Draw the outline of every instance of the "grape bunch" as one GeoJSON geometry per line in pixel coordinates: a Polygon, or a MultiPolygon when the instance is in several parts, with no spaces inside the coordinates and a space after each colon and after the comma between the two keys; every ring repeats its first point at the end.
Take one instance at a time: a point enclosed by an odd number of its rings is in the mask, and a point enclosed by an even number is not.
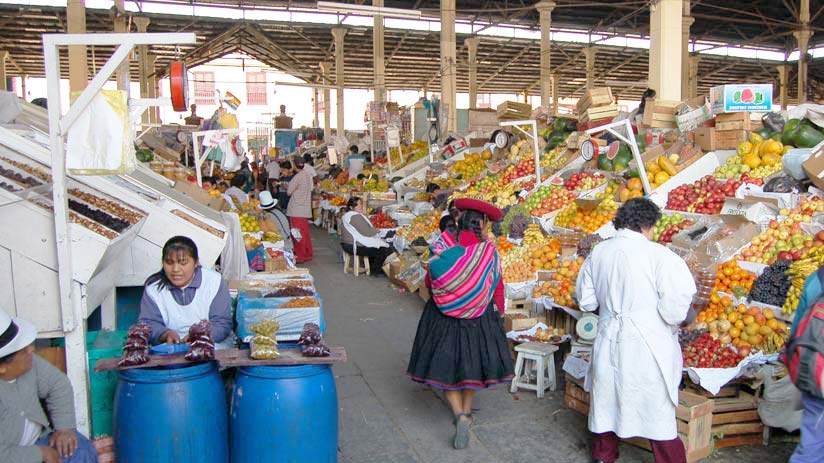
{"type": "Polygon", "coordinates": [[[522,239],[524,236],[526,230],[530,223],[530,219],[525,216],[521,215],[516,215],[512,220],[510,226],[509,237],[515,239],[522,239]]]}
{"type": "Polygon", "coordinates": [[[114,217],[100,210],[92,208],[85,204],[70,198],[68,201],[70,209],[78,213],[119,233],[129,227],[130,223],[117,217],[114,217]]]}
{"type": "Polygon", "coordinates": [[[776,306],[783,306],[792,283],[785,273],[790,266],[790,262],[785,260],[778,260],[757,277],[752,286],[749,297],[751,301],[756,301],[776,306]]]}
{"type": "Polygon", "coordinates": [[[578,256],[585,258],[589,255],[594,247],[603,240],[598,234],[588,234],[577,243],[577,252],[578,256]]]}
{"type": "Polygon", "coordinates": [[[701,329],[689,330],[684,330],[682,329],[679,333],[679,343],[682,347],[688,345],[692,343],[704,334],[709,332],[704,328],[701,329]]]}
{"type": "MultiPolygon", "coordinates": [[[[491,227],[492,231],[495,236],[501,236],[506,234],[503,225],[504,221],[496,221],[498,222],[493,222],[491,227]]],[[[502,217],[506,217],[510,210],[513,208],[513,204],[502,209],[502,217]]]]}

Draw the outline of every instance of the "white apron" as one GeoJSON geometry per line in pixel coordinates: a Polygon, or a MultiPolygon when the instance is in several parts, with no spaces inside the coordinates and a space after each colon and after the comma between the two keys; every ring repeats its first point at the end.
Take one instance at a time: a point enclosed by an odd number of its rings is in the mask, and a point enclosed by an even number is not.
{"type": "Polygon", "coordinates": [[[357,158],[355,159],[349,159],[349,180],[356,179],[358,175],[363,172],[364,168],[365,160],[357,158]]]}
{"type": "Polygon", "coordinates": [[[355,211],[349,211],[343,215],[341,221],[344,227],[353,237],[353,254],[357,256],[357,246],[359,244],[365,247],[374,248],[390,247],[387,243],[378,237],[368,237],[359,233],[355,227],[351,225],[351,218],[357,215],[363,216],[368,222],[368,219],[365,215],[355,211]]]}
{"type": "MultiPolygon", "coordinates": [[[[159,290],[157,284],[151,284],[144,289],[156,303],[167,328],[176,331],[182,340],[187,335],[192,325],[202,320],[209,319],[211,304],[217,294],[223,277],[216,271],[201,267],[201,285],[196,291],[194,300],[189,304],[184,306],[177,303],[168,287],[159,290]]],[[[232,333],[226,339],[219,343],[215,343],[216,349],[233,347],[234,342],[232,333]]]]}
{"type": "Polygon", "coordinates": [[[627,230],[619,230],[615,237],[598,245],[584,264],[576,285],[579,304],[584,311],[592,311],[600,307],[598,334],[595,340],[588,382],[592,384],[589,429],[594,433],[615,432],[620,438],[639,437],[656,440],[672,440],[677,434],[675,413],[678,401],[678,387],[681,379],[682,359],[677,337],[677,326],[686,317],[695,289],[693,279],[684,261],[665,247],[650,241],[641,234],[627,230]]]}

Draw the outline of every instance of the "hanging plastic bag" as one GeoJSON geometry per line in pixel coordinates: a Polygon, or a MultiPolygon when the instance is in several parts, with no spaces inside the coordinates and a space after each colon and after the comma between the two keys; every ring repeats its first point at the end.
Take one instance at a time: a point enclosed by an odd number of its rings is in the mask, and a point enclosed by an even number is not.
{"type": "Polygon", "coordinates": [[[233,148],[231,140],[226,137],[218,146],[223,153],[221,161],[221,168],[225,171],[230,172],[234,172],[240,169],[242,159],[233,148]]]}
{"type": "Polygon", "coordinates": [[[79,116],[68,132],[66,154],[66,166],[69,172],[76,175],[106,175],[131,173],[136,167],[136,160],[134,148],[134,135],[131,127],[128,108],[128,96],[125,91],[115,90],[101,90],[92,100],[89,105],[79,116]]]}

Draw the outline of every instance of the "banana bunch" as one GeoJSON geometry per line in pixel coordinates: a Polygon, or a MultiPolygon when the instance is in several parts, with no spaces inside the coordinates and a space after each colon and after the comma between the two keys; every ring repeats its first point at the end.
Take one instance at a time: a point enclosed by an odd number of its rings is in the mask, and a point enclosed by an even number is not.
{"type": "Polygon", "coordinates": [[[482,195],[482,199],[493,204],[502,209],[507,207],[516,203],[518,199],[515,194],[516,186],[514,183],[509,183],[501,190],[493,192],[487,192],[482,195]]]}
{"type": "Polygon", "coordinates": [[[792,263],[785,273],[791,280],[791,286],[788,291],[784,306],[782,308],[782,313],[787,314],[793,314],[796,310],[806,279],[818,269],[824,262],[824,250],[821,246],[811,249],[803,258],[792,263]]]}
{"type": "Polygon", "coordinates": [[[545,240],[545,237],[542,230],[540,225],[533,223],[528,226],[524,233],[524,237],[523,242],[526,245],[540,244],[544,244],[545,240]]]}
{"type": "Polygon", "coordinates": [[[775,331],[765,335],[759,348],[766,354],[779,353],[784,346],[789,335],[789,333],[785,330],[780,333],[775,331]]]}

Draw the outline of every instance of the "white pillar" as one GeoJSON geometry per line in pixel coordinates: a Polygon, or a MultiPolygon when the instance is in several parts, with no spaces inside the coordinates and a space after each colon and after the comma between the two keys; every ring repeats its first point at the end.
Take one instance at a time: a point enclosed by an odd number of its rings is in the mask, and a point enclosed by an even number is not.
{"type": "MultiPolygon", "coordinates": [[[[75,313],[75,327],[69,331],[64,331],[67,375],[72,386],[77,430],[85,435],[89,435],[90,427],[90,420],[89,377],[86,340],[86,322],[81,313],[75,313]]],[[[88,306],[85,287],[75,281],[71,281],[71,289],[72,306],[67,310],[71,310],[88,306]]],[[[70,278],[69,275],[62,278],[70,278]]]]}
{"type": "Polygon", "coordinates": [[[472,37],[467,39],[466,39],[464,43],[468,50],[469,85],[469,109],[477,109],[477,50],[480,40],[478,37],[472,37]]]}
{"type": "Polygon", "coordinates": [[[335,62],[336,78],[337,122],[336,126],[338,136],[344,136],[345,132],[344,94],[345,79],[344,72],[344,39],[346,32],[346,28],[333,28],[332,33],[334,37],[335,45],[335,62]]]}
{"type": "Polygon", "coordinates": [[[4,50],[0,52],[0,90],[7,91],[7,83],[6,62],[10,52],[4,50]]]}
{"type": "Polygon", "coordinates": [[[318,129],[319,125],[319,100],[318,102],[319,96],[319,90],[317,87],[313,89],[313,127],[318,129]]]}
{"type": "MultiPolygon", "coordinates": [[[[129,32],[128,27],[128,17],[125,8],[125,4],[124,0],[115,0],[114,4],[115,6],[114,31],[116,33],[124,33],[129,32]]],[[[129,91],[130,85],[130,59],[127,59],[119,66],[115,74],[115,79],[119,90],[129,91]]]]}
{"type": "MultiPolygon", "coordinates": [[[[88,72],[87,53],[85,45],[68,46],[70,92],[81,91],[88,85],[88,72]]],[[[67,33],[86,33],[85,0],[67,0],[67,33]]]]}
{"type": "MultiPolygon", "coordinates": [[[[148,76],[153,69],[149,69],[148,50],[148,45],[141,45],[137,47],[138,57],[138,62],[140,93],[140,98],[149,98],[150,88],[151,84],[148,76]]],[[[138,16],[133,19],[139,33],[145,33],[150,22],[150,18],[143,16],[138,16]]],[[[142,114],[142,121],[145,123],[152,122],[152,112],[150,107],[142,114]]]]}
{"type": "MultiPolygon", "coordinates": [[[[384,25],[383,16],[379,15],[374,15],[373,42],[374,81],[374,100],[378,102],[382,102],[386,101],[385,69],[385,64],[384,25]]],[[[373,7],[384,7],[384,0],[372,0],[373,7]]]]}
{"type": "Polygon", "coordinates": [[[682,84],[682,98],[694,97],[695,95],[691,94],[691,81],[690,42],[690,26],[694,23],[694,19],[691,15],[691,9],[690,0],[683,0],[682,11],[682,37],[681,70],[682,76],[681,80],[682,84]]]}
{"type": "Polygon", "coordinates": [[[808,50],[809,41],[812,34],[809,24],[810,20],[810,15],[809,0],[801,0],[799,12],[799,29],[794,32],[799,51],[798,70],[798,105],[807,101],[808,66],[805,58],[808,50]]]}
{"type": "Polygon", "coordinates": [[[548,107],[550,102],[551,94],[551,18],[551,14],[556,4],[552,0],[546,1],[539,1],[535,6],[539,13],[539,18],[541,35],[540,42],[540,75],[541,97],[541,105],[548,107]]]}
{"type": "MultiPolygon", "coordinates": [[[[331,138],[331,92],[328,87],[324,87],[323,91],[324,111],[324,139],[327,143],[331,138]]],[[[333,63],[329,62],[321,62],[319,64],[321,71],[322,78],[321,82],[325,85],[330,85],[329,76],[333,63]]]]}
{"type": "Polygon", "coordinates": [[[27,88],[27,83],[28,75],[24,73],[21,77],[21,84],[22,98],[27,101],[28,101],[27,88]]]}
{"type": "Polygon", "coordinates": [[[649,82],[650,87],[657,92],[657,99],[680,101],[682,86],[682,59],[667,59],[667,57],[680,57],[682,53],[682,28],[683,24],[682,7],[682,0],[659,0],[651,4],[650,27],[649,82]]]}
{"type": "Polygon", "coordinates": [[[782,110],[787,110],[788,94],[788,78],[790,69],[790,65],[783,64],[776,67],[778,71],[779,75],[779,104],[782,110]]]}
{"type": "Polygon", "coordinates": [[[455,32],[456,0],[441,0],[440,4],[441,20],[440,45],[441,57],[441,100],[442,104],[446,105],[447,113],[447,132],[453,132],[457,130],[456,88],[456,36],[455,32]]]}
{"type": "Polygon", "coordinates": [[[594,71],[596,50],[595,47],[590,46],[583,49],[585,56],[586,84],[586,88],[590,89],[594,88],[595,70],[594,71]]]}
{"type": "Polygon", "coordinates": [[[556,116],[559,114],[559,77],[557,73],[552,73],[550,78],[551,82],[551,89],[552,103],[553,109],[552,114],[556,116]]]}

